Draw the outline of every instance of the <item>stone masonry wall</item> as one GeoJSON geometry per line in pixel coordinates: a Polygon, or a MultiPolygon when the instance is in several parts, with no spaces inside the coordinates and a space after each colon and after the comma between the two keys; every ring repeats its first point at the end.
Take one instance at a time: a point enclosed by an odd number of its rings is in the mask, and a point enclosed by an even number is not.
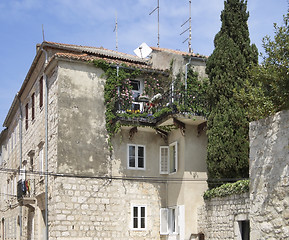
{"type": "Polygon", "coordinates": [[[109,179],[56,177],[53,183],[55,190],[50,194],[49,217],[50,227],[49,225],[50,240],[72,240],[123,239],[127,240],[132,239],[158,239],[159,233],[159,210],[161,205],[160,198],[161,190],[165,187],[160,183],[154,183],[131,181],[126,181],[118,179],[111,180],[109,179]],[[132,230],[132,205],[137,205],[146,206],[147,212],[146,230],[132,230]]]}
{"type": "Polygon", "coordinates": [[[215,198],[210,200],[206,200],[204,206],[199,209],[198,216],[198,228],[199,232],[204,234],[206,240],[218,240],[216,239],[228,240],[239,239],[239,232],[238,221],[249,220],[249,203],[250,205],[249,196],[249,192],[241,195],[233,195],[228,197],[220,198],[215,198]]]}
{"type": "Polygon", "coordinates": [[[251,183],[250,190],[251,210],[250,214],[251,226],[251,239],[257,240],[272,239],[289,239],[289,111],[282,111],[273,116],[250,124],[250,173],[251,183]]]}

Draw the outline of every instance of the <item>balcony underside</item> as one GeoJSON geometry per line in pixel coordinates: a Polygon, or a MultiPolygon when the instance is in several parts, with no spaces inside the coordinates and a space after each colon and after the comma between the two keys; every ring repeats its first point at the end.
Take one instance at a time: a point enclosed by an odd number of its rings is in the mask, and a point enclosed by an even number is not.
{"type": "Polygon", "coordinates": [[[169,114],[165,116],[158,119],[151,120],[139,118],[129,119],[119,119],[120,125],[121,123],[121,128],[125,130],[132,130],[132,128],[136,128],[141,131],[146,132],[154,132],[160,128],[168,126],[174,126],[181,129],[184,133],[185,131],[186,125],[197,126],[198,128],[198,132],[200,132],[204,130],[207,121],[205,117],[201,116],[197,116],[190,114],[183,114],[177,113],[179,114],[169,114]]]}
{"type": "Polygon", "coordinates": [[[32,197],[23,197],[19,199],[18,199],[20,207],[21,206],[23,206],[35,208],[36,200],[36,198],[32,197]]]}

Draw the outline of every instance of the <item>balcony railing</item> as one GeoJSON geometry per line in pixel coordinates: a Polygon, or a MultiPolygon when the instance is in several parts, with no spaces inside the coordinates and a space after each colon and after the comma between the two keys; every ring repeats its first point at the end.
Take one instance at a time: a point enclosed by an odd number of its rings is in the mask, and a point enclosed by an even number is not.
{"type": "Polygon", "coordinates": [[[206,116],[206,102],[203,95],[196,92],[192,93],[192,92],[174,90],[170,90],[162,94],[159,93],[152,97],[144,96],[140,96],[130,103],[125,104],[125,108],[120,106],[124,106],[124,104],[119,104],[119,102],[123,102],[123,98],[119,100],[116,105],[118,119],[125,120],[130,120],[129,114],[131,114],[133,118],[141,121],[150,122],[156,122],[159,118],[163,117],[168,114],[187,113],[192,114],[198,116],[206,116]]]}
{"type": "Polygon", "coordinates": [[[18,201],[23,198],[31,198],[35,196],[34,179],[28,180],[22,180],[22,179],[18,181],[17,186],[17,199],[18,201]]]}

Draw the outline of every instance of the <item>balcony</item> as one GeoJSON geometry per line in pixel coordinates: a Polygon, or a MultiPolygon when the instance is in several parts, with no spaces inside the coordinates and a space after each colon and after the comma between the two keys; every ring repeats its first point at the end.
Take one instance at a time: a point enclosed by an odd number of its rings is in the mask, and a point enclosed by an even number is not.
{"type": "Polygon", "coordinates": [[[162,126],[174,124],[172,119],[175,118],[184,121],[189,122],[186,120],[193,120],[197,125],[205,121],[206,111],[206,102],[203,94],[196,92],[182,90],[171,90],[171,89],[163,93],[158,93],[152,97],[140,95],[129,101],[125,101],[120,97],[116,104],[117,114],[117,120],[124,124],[132,124],[150,126],[157,126],[162,125],[162,126]],[[168,119],[171,119],[169,122],[168,119]]]}
{"type": "Polygon", "coordinates": [[[22,206],[33,207],[34,209],[34,205],[36,202],[35,194],[34,189],[34,180],[22,180],[22,179],[18,181],[17,186],[17,199],[21,207],[22,206]]]}

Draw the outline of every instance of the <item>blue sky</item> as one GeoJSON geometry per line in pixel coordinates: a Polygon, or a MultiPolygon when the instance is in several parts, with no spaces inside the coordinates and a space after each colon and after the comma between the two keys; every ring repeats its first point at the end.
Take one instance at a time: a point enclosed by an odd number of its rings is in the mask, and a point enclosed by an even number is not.
{"type": "MultiPolygon", "coordinates": [[[[157,0],[46,0],[0,0],[0,82],[0,130],[4,121],[15,95],[20,88],[36,53],[36,44],[42,42],[42,24],[44,25],[45,39],[47,41],[102,47],[115,50],[116,43],[114,29],[116,11],[118,16],[118,41],[119,51],[133,54],[133,50],[139,46],[142,42],[146,42],[149,46],[157,46],[157,11],[150,15],[149,14],[157,5],[157,0]]],[[[220,13],[224,6],[224,0],[192,0],[192,44],[193,52],[209,56],[214,48],[213,43],[214,37],[220,28],[220,13]]],[[[187,51],[188,43],[181,43],[189,36],[185,35],[179,36],[188,26],[180,27],[189,17],[189,0],[160,0],[160,47],[182,50],[187,51]]],[[[288,5],[287,0],[248,0],[248,9],[250,16],[248,24],[249,26],[251,42],[256,44],[259,50],[262,51],[262,39],[265,35],[274,36],[273,23],[283,24],[283,15],[287,13],[288,5]]]]}

